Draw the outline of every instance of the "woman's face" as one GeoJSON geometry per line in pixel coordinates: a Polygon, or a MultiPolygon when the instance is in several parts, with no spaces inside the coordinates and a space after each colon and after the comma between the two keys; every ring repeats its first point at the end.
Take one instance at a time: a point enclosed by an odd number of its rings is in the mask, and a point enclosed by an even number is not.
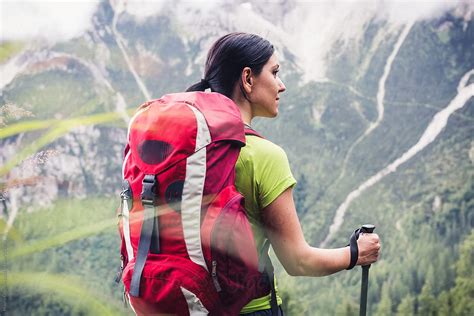
{"type": "Polygon", "coordinates": [[[248,96],[251,103],[253,117],[259,116],[262,117],[275,117],[278,113],[279,93],[285,91],[286,87],[278,76],[279,66],[278,59],[275,53],[274,53],[264,66],[260,74],[252,78],[253,80],[252,89],[248,96]]]}

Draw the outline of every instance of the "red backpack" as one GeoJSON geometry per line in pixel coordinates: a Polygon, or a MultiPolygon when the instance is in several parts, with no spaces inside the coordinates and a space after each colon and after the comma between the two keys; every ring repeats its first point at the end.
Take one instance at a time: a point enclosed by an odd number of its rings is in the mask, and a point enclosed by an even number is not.
{"type": "Polygon", "coordinates": [[[123,184],[121,213],[119,227],[121,239],[122,278],[131,307],[137,315],[158,314],[197,315],[238,315],[240,311],[251,299],[267,295],[272,289],[273,277],[263,271],[269,266],[268,248],[262,250],[261,257],[257,252],[252,230],[245,213],[243,196],[234,188],[235,166],[241,147],[245,145],[245,133],[239,110],[234,102],[219,93],[191,92],[187,93],[170,94],[142,105],[130,122],[123,166],[123,184]]]}

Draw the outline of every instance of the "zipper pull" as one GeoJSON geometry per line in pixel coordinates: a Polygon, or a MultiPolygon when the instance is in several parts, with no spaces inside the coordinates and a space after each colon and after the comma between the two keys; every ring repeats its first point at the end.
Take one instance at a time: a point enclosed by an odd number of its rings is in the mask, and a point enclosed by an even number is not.
{"type": "Polygon", "coordinates": [[[217,292],[221,292],[221,287],[218,281],[217,274],[217,264],[216,260],[212,260],[212,269],[211,274],[214,285],[217,291],[217,292]]]}

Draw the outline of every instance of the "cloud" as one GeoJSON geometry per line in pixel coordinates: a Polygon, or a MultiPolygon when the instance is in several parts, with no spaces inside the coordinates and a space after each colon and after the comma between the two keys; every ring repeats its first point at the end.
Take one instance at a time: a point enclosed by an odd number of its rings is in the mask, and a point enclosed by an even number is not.
{"type": "MultiPolygon", "coordinates": [[[[462,3],[468,3],[472,0],[322,0],[309,1],[289,0],[283,12],[280,0],[267,0],[269,10],[273,8],[280,10],[280,15],[267,12],[263,14],[256,2],[249,2],[239,6],[229,0],[102,0],[109,1],[116,12],[120,13],[125,11],[143,21],[148,17],[153,16],[165,10],[171,12],[179,25],[187,30],[183,35],[184,39],[202,36],[206,38],[217,32],[244,30],[248,32],[257,33],[276,41],[289,48],[297,57],[308,78],[315,80],[324,80],[326,71],[328,54],[332,52],[336,44],[342,49],[359,41],[364,34],[368,24],[375,19],[388,22],[385,32],[396,32],[403,24],[437,17],[462,3]],[[231,6],[236,6],[236,10],[229,10],[231,6]]],[[[81,34],[91,26],[91,18],[98,6],[100,0],[0,0],[1,17],[0,30],[0,41],[11,40],[27,40],[44,39],[50,42],[65,41],[81,34]]]]}
{"type": "Polygon", "coordinates": [[[121,2],[125,3],[124,10],[128,13],[135,16],[139,19],[147,18],[148,17],[153,16],[161,12],[165,7],[170,5],[172,1],[170,0],[129,0],[127,1],[115,1],[117,2],[121,2]]]}
{"type": "Polygon", "coordinates": [[[408,23],[412,21],[418,21],[435,18],[458,6],[463,1],[459,0],[418,0],[414,1],[404,0],[381,0],[377,2],[377,13],[378,17],[394,23],[408,23]]]}
{"type": "MultiPolygon", "coordinates": [[[[0,42],[8,40],[47,40],[48,42],[65,41],[80,35],[92,25],[91,19],[101,0],[5,0],[0,0],[0,42]]],[[[220,0],[185,0],[181,1],[163,0],[102,0],[109,1],[116,12],[120,13],[124,11],[136,17],[140,20],[157,14],[165,8],[174,7],[188,8],[203,10],[216,9],[216,5],[220,0]]]]}
{"type": "Polygon", "coordinates": [[[386,25],[380,31],[380,39],[391,33],[398,33],[403,25],[414,22],[439,17],[467,0],[431,0],[427,1],[415,0],[341,0],[331,1],[327,0],[307,1],[296,1],[292,11],[286,14],[281,24],[282,29],[292,36],[288,39],[290,48],[298,58],[299,64],[304,71],[306,80],[325,81],[329,55],[349,48],[357,50],[357,45],[365,33],[367,27],[374,19],[382,22],[386,25]]]}
{"type": "Polygon", "coordinates": [[[91,18],[97,7],[99,0],[62,0],[1,0],[0,6],[1,12],[0,41],[13,40],[29,40],[42,39],[51,42],[66,40],[79,35],[91,26],[91,18]]]}

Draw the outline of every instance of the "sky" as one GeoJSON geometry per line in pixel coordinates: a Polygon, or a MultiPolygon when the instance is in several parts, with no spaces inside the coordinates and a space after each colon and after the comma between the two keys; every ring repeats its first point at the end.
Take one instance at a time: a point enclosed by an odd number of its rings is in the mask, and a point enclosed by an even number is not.
{"type": "Polygon", "coordinates": [[[91,26],[91,18],[99,2],[95,0],[91,1],[87,0],[82,1],[74,0],[63,1],[53,0],[0,0],[1,23],[0,28],[0,41],[11,40],[32,40],[42,37],[47,38],[52,41],[60,41],[69,39],[79,35],[91,26]]]}

